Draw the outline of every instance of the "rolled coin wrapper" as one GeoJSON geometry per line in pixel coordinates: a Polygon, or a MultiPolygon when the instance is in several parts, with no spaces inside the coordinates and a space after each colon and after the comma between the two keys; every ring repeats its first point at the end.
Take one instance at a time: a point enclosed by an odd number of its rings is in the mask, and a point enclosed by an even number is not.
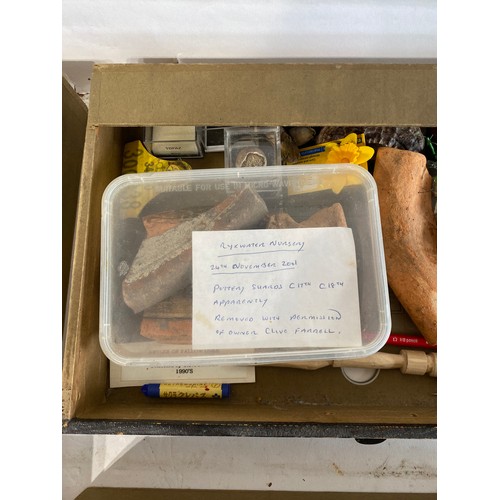
{"type": "Polygon", "coordinates": [[[142,393],[149,397],[164,398],[191,398],[195,399],[206,398],[227,398],[230,394],[230,384],[222,384],[212,383],[210,384],[144,384],[141,389],[142,393]]]}

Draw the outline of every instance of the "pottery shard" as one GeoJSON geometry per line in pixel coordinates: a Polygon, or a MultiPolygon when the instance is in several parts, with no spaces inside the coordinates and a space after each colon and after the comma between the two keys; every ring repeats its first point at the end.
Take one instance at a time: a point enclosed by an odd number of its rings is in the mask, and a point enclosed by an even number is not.
{"type": "Polygon", "coordinates": [[[153,214],[142,217],[142,222],[146,231],[147,237],[157,236],[185,221],[186,220],[193,218],[201,213],[193,210],[190,211],[184,210],[180,213],[180,211],[171,209],[157,214],[153,214]]]}
{"type": "Polygon", "coordinates": [[[122,284],[122,289],[124,301],[134,312],[138,313],[183,289],[191,283],[192,255],[191,236],[193,231],[248,229],[254,227],[263,221],[268,212],[266,204],[262,199],[253,189],[247,187],[242,190],[230,196],[211,209],[192,219],[188,220],[157,236],[146,238],[142,243],[122,284]]]}
{"type": "Polygon", "coordinates": [[[307,219],[300,223],[300,227],[308,228],[323,227],[348,227],[343,209],[340,203],[334,203],[333,205],[319,210],[307,219]]]}
{"type": "Polygon", "coordinates": [[[299,148],[288,133],[287,133],[282,126],[280,130],[281,154],[281,161],[283,165],[290,165],[298,162],[300,158],[300,153],[299,148]]]}
{"type": "Polygon", "coordinates": [[[298,147],[302,147],[309,142],[315,137],[316,133],[315,129],[311,127],[303,126],[297,126],[295,127],[291,127],[287,130],[290,136],[294,142],[298,147]]]}
{"type": "Polygon", "coordinates": [[[188,286],[187,288],[148,308],[143,311],[143,318],[184,319],[192,317],[192,287],[188,286]]]}
{"type": "Polygon", "coordinates": [[[152,318],[143,318],[141,322],[140,332],[143,337],[165,343],[182,345],[191,343],[192,321],[191,319],[174,319],[152,318]]]}
{"type": "Polygon", "coordinates": [[[285,212],[274,213],[269,215],[267,222],[266,229],[278,229],[299,228],[300,224],[295,221],[290,215],[285,212]]]}
{"type": "Polygon", "coordinates": [[[388,147],[418,152],[423,151],[425,144],[425,138],[420,127],[383,127],[379,126],[357,127],[352,126],[348,127],[331,126],[327,126],[322,128],[316,138],[316,144],[342,139],[351,133],[364,134],[365,138],[366,144],[374,148],[384,147],[388,147]]]}
{"type": "Polygon", "coordinates": [[[266,227],[268,229],[304,228],[337,227],[348,227],[343,209],[340,203],[335,203],[332,205],[319,210],[307,219],[299,223],[286,212],[282,212],[271,214],[269,215],[266,227]]]}
{"type": "Polygon", "coordinates": [[[374,178],[377,184],[387,272],[390,287],[421,333],[430,344],[435,345],[437,341],[437,224],[432,208],[431,188],[432,178],[426,169],[426,157],[419,153],[389,148],[380,148],[377,153],[374,171],[374,178]]]}

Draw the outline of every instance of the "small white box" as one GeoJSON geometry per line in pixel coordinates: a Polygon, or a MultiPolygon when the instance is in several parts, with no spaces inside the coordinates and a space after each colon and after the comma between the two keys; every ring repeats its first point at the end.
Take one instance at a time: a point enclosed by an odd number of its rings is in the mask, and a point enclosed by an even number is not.
{"type": "Polygon", "coordinates": [[[155,126],[145,128],[144,146],[156,157],[164,158],[197,157],[203,157],[201,142],[200,129],[195,126],[155,126]]]}

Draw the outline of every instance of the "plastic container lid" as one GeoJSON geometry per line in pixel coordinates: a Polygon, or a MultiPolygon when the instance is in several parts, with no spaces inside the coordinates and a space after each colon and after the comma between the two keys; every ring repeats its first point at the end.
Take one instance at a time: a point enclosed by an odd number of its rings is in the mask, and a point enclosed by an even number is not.
{"type": "Polygon", "coordinates": [[[104,192],[102,204],[100,315],[100,344],[107,357],[119,365],[161,367],[204,365],[243,365],[363,357],[378,351],[385,343],[392,328],[376,185],[370,173],[356,164],[277,166],[251,168],[211,169],[123,175],[111,182],[104,192]]]}

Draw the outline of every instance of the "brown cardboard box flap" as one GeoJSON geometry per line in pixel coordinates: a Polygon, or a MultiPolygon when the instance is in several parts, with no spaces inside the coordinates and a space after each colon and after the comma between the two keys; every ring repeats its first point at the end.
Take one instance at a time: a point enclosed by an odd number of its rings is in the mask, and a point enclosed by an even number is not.
{"type": "Polygon", "coordinates": [[[62,295],[63,329],[65,316],[71,259],[79,184],[88,111],[87,107],[68,81],[63,76],[62,81],[62,208],[62,295]]]}
{"type": "Polygon", "coordinates": [[[436,66],[427,64],[338,64],[316,63],[247,64],[225,63],[221,64],[144,64],[96,65],[92,78],[89,123],[97,125],[133,126],[153,124],[176,125],[250,126],[255,125],[405,125],[432,126],[436,124],[436,66]]]}

